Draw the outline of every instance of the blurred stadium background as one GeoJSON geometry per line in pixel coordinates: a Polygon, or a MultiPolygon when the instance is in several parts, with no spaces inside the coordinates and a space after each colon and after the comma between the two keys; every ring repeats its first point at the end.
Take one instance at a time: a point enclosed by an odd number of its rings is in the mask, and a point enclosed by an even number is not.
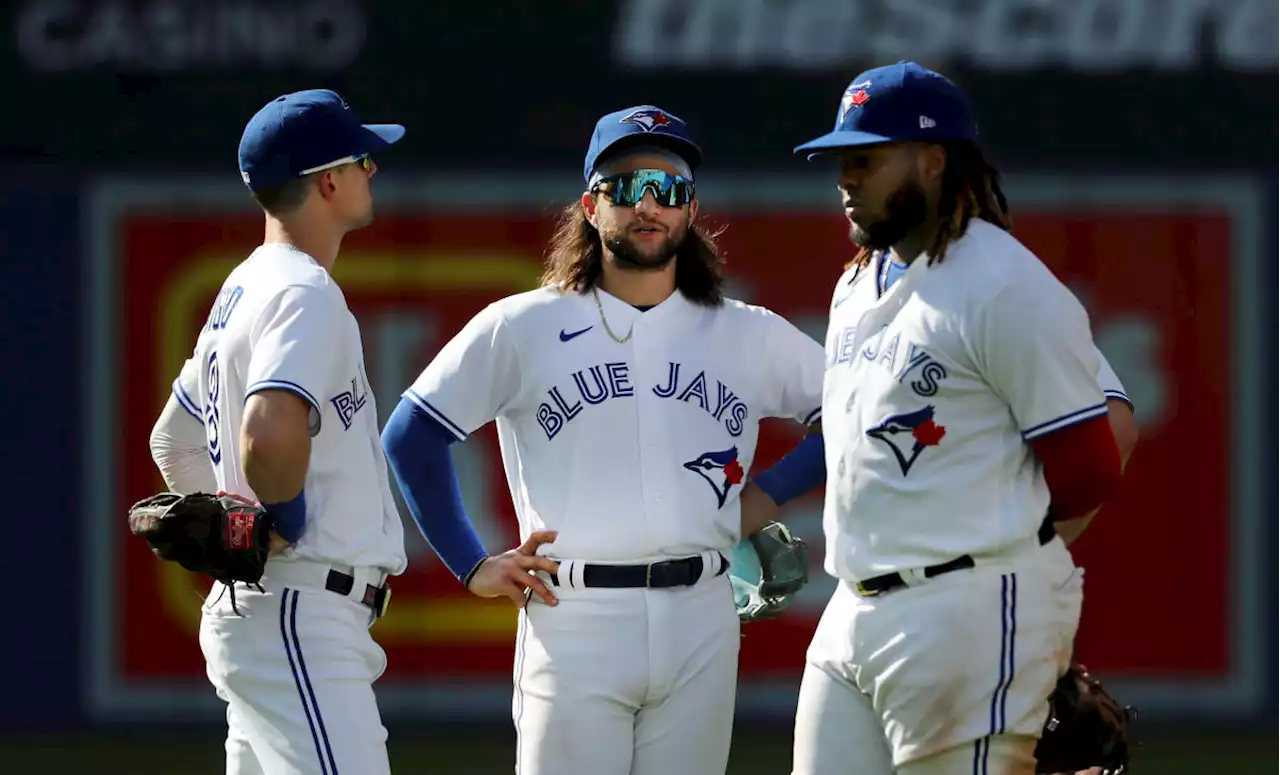
{"type": "MultiPolygon", "coordinates": [[[[849,251],[832,181],[789,150],[829,127],[847,81],[865,67],[910,58],[946,71],[972,94],[988,151],[1005,171],[1017,232],[1086,302],[1098,341],[1133,396],[1142,433],[1123,498],[1108,506],[1075,551],[1089,578],[1078,656],[1122,698],[1140,707],[1138,773],[1274,773],[1277,753],[1275,429],[1277,202],[1277,6],[1275,0],[536,0],[316,1],[8,0],[0,8],[0,78],[9,114],[0,124],[0,341],[3,475],[17,511],[9,516],[3,590],[13,606],[1,643],[0,773],[220,773],[221,709],[205,679],[195,635],[201,580],[159,565],[124,529],[124,508],[162,485],[147,456],[147,433],[225,271],[260,240],[260,220],[236,173],[235,150],[243,123],[278,93],[321,85],[340,90],[366,121],[402,121],[409,135],[379,162],[377,224],[350,237],[336,273],[362,325],[370,377],[383,416],[443,341],[487,301],[534,284],[552,215],[581,191],[581,158],[596,117],[629,104],[656,103],[689,121],[708,152],[699,187],[703,214],[722,227],[736,297],[769,305],[821,339],[830,287],[849,251]]],[[[508,608],[467,598],[410,528],[411,566],[376,632],[391,665],[379,684],[396,772],[482,773],[511,771],[509,707],[514,616],[508,608]]],[[[751,626],[744,639],[733,774],[787,772],[791,715],[805,644],[832,583],[820,576],[785,619],[751,626]]],[[[491,548],[510,546],[515,529],[491,428],[457,449],[468,504],[491,548]]],[[[787,516],[820,547],[819,497],[796,504],[787,516]]],[[[769,464],[791,444],[793,428],[769,427],[758,463],[769,464]]]]}

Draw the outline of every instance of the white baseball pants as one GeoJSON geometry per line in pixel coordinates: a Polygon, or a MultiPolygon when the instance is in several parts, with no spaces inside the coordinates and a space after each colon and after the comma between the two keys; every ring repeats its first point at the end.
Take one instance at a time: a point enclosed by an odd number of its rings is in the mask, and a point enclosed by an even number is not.
{"type": "MultiPolygon", "coordinates": [[[[271,563],[262,582],[265,593],[238,583],[235,592],[237,614],[232,608],[230,591],[215,583],[203,609],[199,636],[209,679],[227,706],[226,771],[227,775],[384,775],[390,772],[385,743],[387,736],[371,686],[387,667],[385,653],[368,632],[373,620],[371,609],[354,599],[323,589],[329,568],[314,562],[271,563]]],[[[375,572],[358,570],[355,588],[360,591],[375,572]]]]}
{"type": "MultiPolygon", "coordinates": [[[[733,724],[740,631],[727,574],[716,576],[712,567],[692,586],[663,589],[607,589],[574,587],[566,583],[551,587],[560,604],[552,608],[534,597],[519,617],[514,674],[513,716],[517,733],[517,775],[563,775],[568,772],[606,775],[723,775],[727,766],[733,724]]],[[[562,561],[560,577],[565,579],[574,572],[562,561]]]]}
{"type": "Polygon", "coordinates": [[[861,597],[842,581],[824,612],[810,646],[801,685],[795,727],[793,775],[845,775],[849,773],[922,775],[949,772],[989,775],[1031,775],[1034,771],[1033,750],[1049,711],[1047,698],[1068,666],[1081,609],[1083,577],[1060,540],[1055,540],[967,570],[959,570],[873,597],[861,597]]]}

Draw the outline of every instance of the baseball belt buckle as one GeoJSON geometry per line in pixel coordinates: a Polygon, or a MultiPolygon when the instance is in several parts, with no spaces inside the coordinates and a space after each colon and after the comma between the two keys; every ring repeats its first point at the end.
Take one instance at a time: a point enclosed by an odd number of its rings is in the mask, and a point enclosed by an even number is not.
{"type": "Polygon", "coordinates": [[[367,586],[364,603],[373,610],[376,618],[381,618],[385,615],[390,603],[391,593],[390,583],[384,580],[382,587],[367,586]]]}
{"type": "Polygon", "coordinates": [[[856,590],[861,596],[867,597],[876,596],[880,594],[882,590],[866,588],[861,580],[854,583],[856,590]]]}

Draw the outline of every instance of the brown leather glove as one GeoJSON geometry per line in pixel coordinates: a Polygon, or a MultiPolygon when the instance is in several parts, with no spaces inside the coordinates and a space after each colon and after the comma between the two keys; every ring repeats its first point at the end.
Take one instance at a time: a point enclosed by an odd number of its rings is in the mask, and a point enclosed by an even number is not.
{"type": "Polygon", "coordinates": [[[1129,743],[1129,727],[1138,714],[1131,706],[1121,706],[1082,665],[1074,662],[1058,683],[1049,699],[1051,707],[1049,716],[1036,749],[1037,773],[1073,773],[1101,766],[1103,775],[1120,775],[1127,772],[1130,760],[1129,743]]]}

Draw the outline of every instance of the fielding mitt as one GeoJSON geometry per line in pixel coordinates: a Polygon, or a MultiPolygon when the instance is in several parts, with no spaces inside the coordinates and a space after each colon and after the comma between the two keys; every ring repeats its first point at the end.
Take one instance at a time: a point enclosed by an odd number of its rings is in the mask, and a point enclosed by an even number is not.
{"type": "Polygon", "coordinates": [[[188,495],[166,492],[143,499],[130,508],[128,518],[132,533],[148,542],[154,554],[161,559],[177,563],[187,570],[208,575],[224,583],[236,581],[257,583],[262,577],[269,554],[271,519],[260,507],[230,494],[195,493],[188,495]]]}
{"type": "Polygon", "coordinates": [[[1082,665],[1072,664],[1048,699],[1052,708],[1036,749],[1037,773],[1074,773],[1094,767],[1101,767],[1105,775],[1118,775],[1128,772],[1129,758],[1129,727],[1137,713],[1131,706],[1121,706],[1082,665]]]}
{"type": "Polygon", "coordinates": [[[793,535],[785,525],[771,521],[760,531],[740,541],[730,552],[730,580],[740,621],[749,622],[777,617],[788,607],[795,594],[807,584],[810,565],[809,549],[803,540],[793,535]]]}

